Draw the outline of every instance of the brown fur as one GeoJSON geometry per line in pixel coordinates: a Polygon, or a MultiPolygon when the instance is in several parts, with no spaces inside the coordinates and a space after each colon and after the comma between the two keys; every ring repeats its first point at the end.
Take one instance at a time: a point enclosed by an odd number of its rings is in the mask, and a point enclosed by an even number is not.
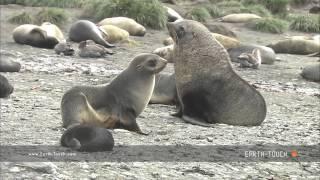
{"type": "Polygon", "coordinates": [[[253,126],[260,125],[264,120],[266,116],[266,104],[262,95],[238,75],[234,71],[231,66],[229,56],[225,48],[212,37],[209,30],[199,22],[188,20],[185,20],[168,24],[168,29],[175,42],[174,47],[174,63],[177,91],[180,106],[180,110],[176,115],[180,117],[187,122],[203,126],[212,126],[212,123],[223,123],[233,125],[253,126]]]}

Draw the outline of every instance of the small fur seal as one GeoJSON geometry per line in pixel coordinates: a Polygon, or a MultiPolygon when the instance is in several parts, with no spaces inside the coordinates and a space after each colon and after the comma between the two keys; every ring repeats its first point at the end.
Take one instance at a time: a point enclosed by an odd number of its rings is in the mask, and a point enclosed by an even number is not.
{"type": "Polygon", "coordinates": [[[99,44],[97,44],[93,41],[91,40],[88,40],[80,42],[78,48],[79,48],[79,52],[78,53],[80,57],[84,57],[95,58],[103,57],[108,54],[113,54],[113,51],[108,49],[103,46],[99,44]]]}
{"type": "Polygon", "coordinates": [[[90,21],[86,20],[79,20],[72,24],[72,25],[69,31],[69,39],[75,42],[79,42],[88,40],[92,40],[96,43],[101,45],[105,47],[115,47],[113,46],[115,45],[111,44],[105,40],[105,36],[107,39],[107,33],[98,28],[95,24],[90,21]]]}
{"type": "Polygon", "coordinates": [[[56,37],[48,36],[46,31],[39,26],[30,24],[26,24],[16,27],[13,31],[13,38],[16,43],[30,45],[36,47],[44,48],[53,49],[55,45],[59,43],[59,41],[56,37]]]}
{"type": "Polygon", "coordinates": [[[166,66],[167,61],[154,54],[144,53],[136,56],[130,63],[128,68],[123,71],[113,80],[108,85],[94,86],[78,86],[74,87],[65,93],[61,102],[61,110],[63,125],[64,128],[74,124],[89,124],[112,129],[116,128],[120,128],[144,134],[140,129],[136,121],[136,117],[142,112],[149,102],[154,88],[155,78],[155,74],[161,71],[166,66]]]}
{"type": "Polygon", "coordinates": [[[66,56],[72,56],[75,52],[75,51],[72,47],[70,43],[66,42],[61,42],[57,44],[54,48],[54,49],[56,53],[56,54],[60,55],[61,53],[65,55],[66,56]]]}
{"type": "Polygon", "coordinates": [[[120,28],[116,26],[110,25],[102,25],[104,26],[99,26],[99,28],[104,30],[108,35],[107,40],[108,42],[113,43],[125,41],[128,41],[129,39],[129,33],[127,31],[120,28]]]}
{"type": "Polygon", "coordinates": [[[156,75],[155,80],[155,85],[152,96],[149,103],[152,104],[161,104],[172,105],[176,105],[178,101],[177,96],[176,84],[175,79],[175,74],[164,74],[160,73],[156,75]]]}
{"type": "Polygon", "coordinates": [[[274,64],[274,63],[276,59],[277,58],[275,53],[274,50],[268,47],[259,45],[252,44],[248,44],[240,43],[239,47],[234,48],[230,48],[227,50],[231,59],[231,61],[235,62],[239,62],[239,61],[238,57],[243,53],[251,53],[255,48],[259,49],[261,56],[261,63],[264,64],[274,64]]]}
{"type": "Polygon", "coordinates": [[[49,22],[46,22],[42,23],[40,27],[43,29],[47,32],[47,36],[51,37],[55,37],[60,42],[66,42],[66,41],[62,32],[58,26],[49,22]]]}
{"type": "Polygon", "coordinates": [[[253,53],[243,53],[240,55],[238,57],[240,63],[240,67],[247,68],[251,68],[258,69],[261,64],[261,54],[259,49],[257,48],[256,48],[251,52],[253,53]]]}
{"type": "Polygon", "coordinates": [[[0,98],[7,98],[11,93],[12,95],[12,93],[14,89],[12,85],[8,82],[7,78],[0,74],[0,98]]]}
{"type": "MultiPolygon", "coordinates": [[[[240,46],[240,42],[236,39],[231,37],[226,36],[216,33],[211,33],[212,36],[227,49],[231,48],[235,48],[240,46]]],[[[171,37],[167,38],[163,41],[163,44],[168,46],[169,45],[174,44],[174,42],[171,37]]]]}
{"type": "Polygon", "coordinates": [[[144,36],[146,32],[146,29],[142,25],[138,23],[134,20],[130,18],[124,17],[114,17],[110,18],[106,18],[99,22],[98,24],[99,26],[106,25],[113,25],[125,30],[131,35],[134,36],[144,36]]]}
{"type": "Polygon", "coordinates": [[[303,55],[306,55],[315,53],[320,52],[320,43],[315,40],[311,40],[295,39],[285,39],[287,40],[282,40],[278,42],[267,45],[271,48],[277,53],[297,54],[303,55]]]}
{"type": "Polygon", "coordinates": [[[224,22],[237,23],[241,23],[246,22],[257,19],[260,19],[261,17],[257,15],[248,13],[239,13],[237,14],[230,14],[223,17],[220,19],[224,22]]]}
{"type": "Polygon", "coordinates": [[[206,23],[203,24],[211,31],[211,32],[220,34],[226,36],[228,36],[233,38],[237,38],[236,34],[228,28],[220,24],[206,23]]]}
{"type": "Polygon", "coordinates": [[[11,58],[6,58],[2,57],[0,59],[0,72],[19,72],[21,68],[21,64],[18,62],[16,62],[10,59],[11,58]]]}
{"type": "Polygon", "coordinates": [[[320,63],[316,63],[318,64],[309,65],[303,68],[302,73],[301,71],[301,76],[306,79],[312,81],[320,81],[320,63]]]}
{"type": "Polygon", "coordinates": [[[89,152],[108,151],[112,151],[112,150],[114,146],[114,141],[113,137],[111,133],[108,129],[101,127],[86,125],[76,125],[74,126],[69,128],[65,131],[60,140],[61,145],[65,147],[69,147],[75,150],[89,152]]]}
{"type": "Polygon", "coordinates": [[[155,49],[152,53],[156,54],[165,59],[169,62],[167,63],[173,63],[173,44],[171,45],[167,45],[169,46],[162,47],[155,49]]]}
{"type": "Polygon", "coordinates": [[[218,43],[205,26],[198,22],[191,20],[184,20],[166,24],[170,34],[174,41],[174,65],[177,91],[180,108],[176,116],[180,117],[185,121],[193,124],[210,127],[213,126],[212,123],[221,123],[233,125],[254,126],[260,125],[264,120],[266,116],[266,104],[262,95],[254,88],[233,71],[227,51],[218,43]]]}
{"type": "Polygon", "coordinates": [[[169,7],[165,6],[165,7],[167,10],[168,22],[173,22],[178,20],[182,20],[183,19],[182,16],[173,9],[169,7]]]}

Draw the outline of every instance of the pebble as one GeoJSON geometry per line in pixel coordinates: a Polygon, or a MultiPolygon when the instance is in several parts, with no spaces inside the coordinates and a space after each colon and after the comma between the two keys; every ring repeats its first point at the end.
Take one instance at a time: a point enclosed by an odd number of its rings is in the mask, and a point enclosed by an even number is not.
{"type": "Polygon", "coordinates": [[[21,171],[19,167],[13,167],[9,169],[9,172],[16,173],[16,172],[20,172],[21,171]]]}

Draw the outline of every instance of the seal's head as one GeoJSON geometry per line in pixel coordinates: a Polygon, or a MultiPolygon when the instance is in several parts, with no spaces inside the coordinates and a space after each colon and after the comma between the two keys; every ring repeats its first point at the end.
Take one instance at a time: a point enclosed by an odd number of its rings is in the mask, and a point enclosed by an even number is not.
{"type": "Polygon", "coordinates": [[[5,98],[9,96],[13,91],[14,89],[13,87],[4,76],[0,75],[0,98],[5,98]]]}
{"type": "Polygon", "coordinates": [[[166,67],[167,61],[159,56],[155,54],[147,53],[144,53],[137,55],[131,62],[129,67],[131,67],[135,68],[138,72],[145,73],[149,73],[154,74],[158,73],[166,67]]]}
{"type": "Polygon", "coordinates": [[[180,20],[173,22],[169,22],[167,23],[167,27],[169,31],[170,36],[172,37],[175,43],[179,45],[186,44],[195,39],[202,39],[203,36],[204,38],[209,34],[206,34],[211,32],[205,27],[205,26],[200,23],[196,21],[190,20],[180,20]]]}

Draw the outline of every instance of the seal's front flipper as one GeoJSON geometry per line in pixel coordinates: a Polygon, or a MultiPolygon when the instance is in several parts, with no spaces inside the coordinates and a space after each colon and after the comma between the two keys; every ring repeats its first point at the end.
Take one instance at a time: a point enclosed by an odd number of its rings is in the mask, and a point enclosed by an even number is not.
{"type": "MultiPolygon", "coordinates": [[[[169,115],[176,117],[180,117],[181,118],[183,114],[182,111],[182,106],[181,105],[177,105],[177,107],[178,111],[169,115]]],[[[179,104],[179,103],[178,102],[178,104],[179,104]]]]}
{"type": "Polygon", "coordinates": [[[184,121],[194,125],[197,125],[207,127],[214,127],[214,124],[210,124],[210,123],[203,122],[194,118],[184,115],[183,114],[182,118],[184,121]]]}
{"type": "Polygon", "coordinates": [[[125,111],[127,112],[121,114],[120,123],[120,128],[127,129],[125,130],[136,132],[143,135],[147,135],[151,132],[142,132],[136,121],[136,117],[134,111],[132,110],[125,111]]]}

